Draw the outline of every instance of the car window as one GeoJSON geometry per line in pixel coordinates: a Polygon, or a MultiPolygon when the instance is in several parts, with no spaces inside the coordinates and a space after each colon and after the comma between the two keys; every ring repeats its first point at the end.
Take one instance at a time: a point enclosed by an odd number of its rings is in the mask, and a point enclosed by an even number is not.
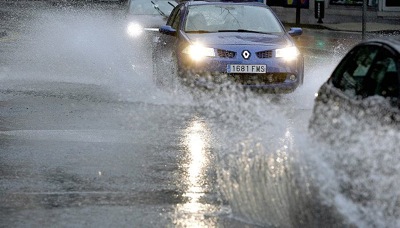
{"type": "Polygon", "coordinates": [[[167,22],[167,25],[169,25],[174,28],[177,29],[177,23],[179,26],[179,21],[180,15],[179,17],[181,10],[181,6],[177,7],[172,11],[170,16],[167,22]]]}
{"type": "MultiPolygon", "coordinates": [[[[155,8],[157,7],[159,8],[161,12],[168,16],[171,12],[173,8],[174,7],[170,5],[169,1],[162,0],[162,1],[154,1],[154,5],[151,1],[147,0],[134,0],[136,1],[131,1],[129,5],[129,13],[133,15],[160,15],[160,12],[155,8]]],[[[176,5],[176,2],[172,0],[171,3],[176,5]]]]}
{"type": "Polygon", "coordinates": [[[339,88],[346,94],[351,97],[354,97],[360,94],[361,86],[364,82],[374,60],[378,52],[378,46],[374,46],[362,46],[354,49],[346,55],[338,66],[335,70],[332,75],[332,81],[335,87],[339,88]]]}
{"type": "Polygon", "coordinates": [[[351,97],[356,97],[365,98],[377,95],[390,99],[393,104],[396,104],[399,94],[399,78],[397,62],[394,54],[384,47],[372,45],[358,47],[350,52],[339,65],[333,74],[333,84],[340,89],[346,94],[351,97]]]}
{"type": "Polygon", "coordinates": [[[371,79],[375,82],[376,86],[374,90],[374,94],[377,95],[397,100],[399,93],[399,82],[398,77],[399,77],[397,69],[396,62],[397,62],[395,56],[391,52],[386,49],[382,49],[373,66],[372,65],[373,69],[371,73],[371,79]]]}
{"type": "Polygon", "coordinates": [[[181,10],[179,9],[176,16],[173,21],[171,27],[177,30],[178,30],[179,25],[181,16],[180,15],[181,10]]]}
{"type": "Polygon", "coordinates": [[[190,32],[203,31],[214,32],[232,30],[247,30],[264,33],[280,33],[284,31],[278,20],[268,8],[264,7],[246,5],[232,4],[225,4],[223,5],[199,5],[189,6],[187,19],[185,23],[185,32],[190,32]]]}

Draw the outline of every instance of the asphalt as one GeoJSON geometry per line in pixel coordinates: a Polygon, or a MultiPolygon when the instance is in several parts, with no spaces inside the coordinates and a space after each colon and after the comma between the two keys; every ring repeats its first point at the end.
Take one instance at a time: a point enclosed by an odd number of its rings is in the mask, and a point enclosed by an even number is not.
{"type": "Polygon", "coordinates": [[[314,54],[319,53],[325,55],[328,53],[332,53],[341,54],[338,52],[343,52],[342,54],[364,39],[380,38],[388,36],[393,37],[400,37],[400,24],[392,23],[386,23],[370,22],[366,23],[366,30],[363,39],[362,27],[362,23],[352,22],[350,23],[341,23],[331,24],[325,23],[303,24],[297,25],[299,24],[284,23],[286,28],[295,27],[303,28],[303,34],[295,39],[297,46],[306,53],[312,53],[314,54]]]}
{"type": "Polygon", "coordinates": [[[400,24],[390,23],[384,23],[370,22],[366,23],[366,29],[364,34],[362,31],[362,23],[354,22],[349,23],[342,23],[330,24],[326,23],[304,24],[297,25],[297,24],[284,23],[286,28],[295,27],[303,28],[303,34],[295,39],[297,45],[302,51],[315,54],[321,54],[325,55],[328,53],[333,54],[331,53],[341,54],[338,52],[344,53],[352,47],[361,41],[376,38],[380,38],[389,36],[392,37],[400,37],[400,24]]]}
{"type": "MultiPolygon", "coordinates": [[[[362,32],[362,23],[358,22],[348,22],[346,23],[342,23],[330,24],[325,23],[307,24],[302,24],[298,25],[289,23],[284,23],[288,26],[292,26],[290,27],[296,26],[305,28],[318,29],[326,29],[335,31],[356,32],[362,32]]],[[[386,23],[367,22],[369,23],[366,23],[365,32],[374,33],[382,32],[385,33],[395,33],[400,34],[400,24],[386,23]]]]}
{"type": "MultiPolygon", "coordinates": [[[[366,32],[381,32],[385,31],[390,32],[400,32],[400,24],[389,24],[379,23],[370,22],[366,23],[366,32]]],[[[358,23],[352,22],[354,23],[349,23],[329,24],[321,24],[321,26],[328,28],[326,29],[344,31],[358,32],[362,32],[362,23],[358,23]]]]}

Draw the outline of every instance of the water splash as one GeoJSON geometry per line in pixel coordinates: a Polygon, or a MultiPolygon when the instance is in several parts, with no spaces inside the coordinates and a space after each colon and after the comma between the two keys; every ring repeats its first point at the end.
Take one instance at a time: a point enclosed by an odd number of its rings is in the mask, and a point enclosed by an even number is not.
{"type": "MultiPolygon", "coordinates": [[[[322,160],[328,165],[330,170],[334,172],[332,186],[321,191],[321,195],[342,214],[346,217],[348,221],[360,227],[398,227],[400,224],[400,211],[399,198],[400,194],[399,185],[400,185],[399,178],[400,167],[397,161],[399,160],[400,133],[396,130],[390,127],[386,127],[373,124],[364,126],[363,131],[354,136],[351,143],[333,147],[329,153],[319,153],[322,160]]],[[[322,170],[316,169],[315,173],[322,170]]]]}
{"type": "Polygon", "coordinates": [[[12,53],[10,59],[18,59],[18,61],[8,62],[6,67],[0,68],[0,79],[4,81],[31,81],[40,83],[57,82],[102,86],[118,96],[120,100],[131,102],[143,102],[159,104],[180,104],[191,101],[189,96],[182,96],[177,100],[175,95],[164,91],[156,87],[152,81],[151,48],[143,44],[142,40],[135,40],[126,33],[126,27],[129,22],[126,16],[126,11],[113,5],[101,7],[79,6],[52,7],[42,3],[40,7],[30,8],[24,8],[19,23],[24,24],[20,29],[15,45],[17,50],[12,53]]]}
{"type": "Polygon", "coordinates": [[[250,223],[254,223],[258,225],[272,227],[325,227],[343,225],[339,215],[335,212],[334,208],[324,203],[324,201],[318,194],[318,189],[313,184],[313,177],[309,175],[310,171],[304,160],[294,153],[293,148],[286,147],[273,151],[261,145],[263,144],[251,141],[244,142],[238,149],[239,155],[231,155],[223,159],[224,163],[224,168],[219,171],[219,182],[222,194],[229,201],[234,215],[250,223]]]}
{"type": "MultiPolygon", "coordinates": [[[[307,130],[291,118],[302,110],[299,105],[311,91],[317,91],[318,87],[328,77],[318,68],[308,69],[309,76],[316,78],[307,88],[285,96],[253,93],[249,91],[224,87],[216,94],[197,94],[200,109],[212,126],[216,142],[220,144],[217,155],[219,163],[217,167],[219,189],[222,199],[228,203],[233,217],[255,225],[278,227],[397,227],[399,223],[399,170],[398,159],[400,132],[389,128],[383,129],[376,125],[363,126],[363,131],[358,135],[352,135],[351,146],[343,147],[333,147],[321,139],[316,140],[309,135],[307,130]]],[[[337,64],[318,62],[332,69],[337,64]]]]}

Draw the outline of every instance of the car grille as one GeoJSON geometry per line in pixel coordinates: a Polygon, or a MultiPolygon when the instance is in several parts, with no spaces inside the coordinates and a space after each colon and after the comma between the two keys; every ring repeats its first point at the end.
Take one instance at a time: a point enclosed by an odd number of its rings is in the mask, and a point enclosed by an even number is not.
{"type": "Polygon", "coordinates": [[[287,76],[287,73],[268,73],[266,74],[230,74],[230,75],[233,79],[235,82],[240,83],[244,85],[256,85],[277,84],[282,83],[286,80],[287,76]]]}
{"type": "Polygon", "coordinates": [[[268,51],[264,51],[256,52],[257,57],[260,58],[272,58],[272,51],[270,50],[266,50],[268,51]]]}
{"type": "Polygon", "coordinates": [[[217,49],[218,56],[222,58],[234,58],[236,56],[236,52],[225,50],[221,49],[217,49]]]}

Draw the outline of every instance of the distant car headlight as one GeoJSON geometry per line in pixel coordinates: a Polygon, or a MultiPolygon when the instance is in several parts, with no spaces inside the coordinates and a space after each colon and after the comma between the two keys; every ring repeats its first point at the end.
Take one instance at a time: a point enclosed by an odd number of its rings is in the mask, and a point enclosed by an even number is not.
{"type": "Polygon", "coordinates": [[[276,57],[279,58],[283,58],[288,61],[296,59],[300,53],[297,47],[293,46],[292,47],[288,47],[280,49],[276,49],[276,57]]]}
{"type": "Polygon", "coordinates": [[[128,24],[127,31],[128,34],[133,37],[137,37],[141,35],[142,34],[144,30],[142,26],[140,24],[131,22],[131,23],[128,24]]]}
{"type": "Polygon", "coordinates": [[[205,57],[215,57],[215,52],[213,48],[204,47],[203,45],[199,44],[193,44],[188,46],[182,51],[182,52],[190,56],[190,58],[196,61],[200,61],[201,60],[205,57]]]}

